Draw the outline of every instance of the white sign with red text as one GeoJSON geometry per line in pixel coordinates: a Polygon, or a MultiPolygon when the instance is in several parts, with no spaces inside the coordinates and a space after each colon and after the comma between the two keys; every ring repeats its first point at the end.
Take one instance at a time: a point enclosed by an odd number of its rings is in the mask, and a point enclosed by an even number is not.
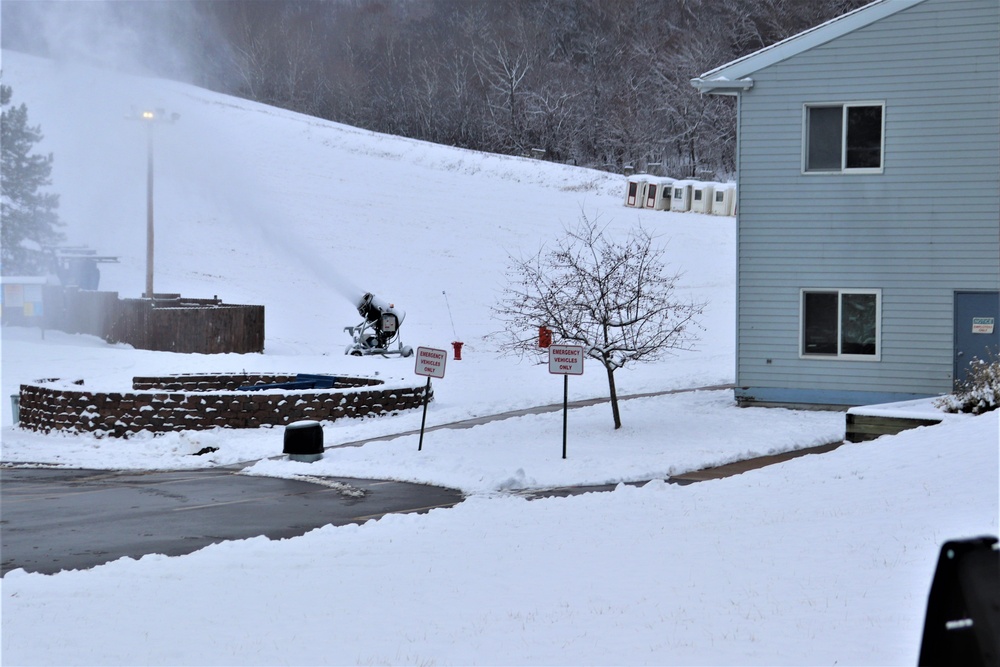
{"type": "Polygon", "coordinates": [[[445,368],[447,356],[447,351],[433,348],[418,347],[416,351],[416,358],[415,373],[422,376],[437,378],[443,378],[445,374],[445,368]]]}
{"type": "Polygon", "coordinates": [[[552,344],[549,348],[549,372],[553,374],[571,375],[582,375],[584,371],[584,348],[581,346],[552,344]]]}

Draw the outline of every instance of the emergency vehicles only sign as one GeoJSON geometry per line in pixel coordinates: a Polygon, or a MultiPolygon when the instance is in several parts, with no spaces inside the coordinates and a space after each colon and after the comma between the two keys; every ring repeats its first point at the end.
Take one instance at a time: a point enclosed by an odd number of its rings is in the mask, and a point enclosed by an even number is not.
{"type": "Polygon", "coordinates": [[[447,356],[447,351],[433,348],[418,347],[416,353],[416,362],[415,373],[422,376],[437,378],[443,378],[445,374],[445,368],[447,356]]]}
{"type": "Polygon", "coordinates": [[[584,350],[582,346],[562,345],[557,345],[553,344],[548,348],[549,352],[549,372],[553,374],[574,375],[582,375],[584,371],[584,350]]]}

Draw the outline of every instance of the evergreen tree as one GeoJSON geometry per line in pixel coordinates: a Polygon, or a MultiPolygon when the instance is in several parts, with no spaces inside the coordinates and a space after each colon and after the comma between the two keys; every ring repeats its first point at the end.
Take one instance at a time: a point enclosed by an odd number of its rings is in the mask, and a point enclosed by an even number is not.
{"type": "Polygon", "coordinates": [[[32,275],[48,270],[43,246],[57,243],[64,238],[57,228],[62,225],[57,213],[59,195],[42,190],[51,184],[52,154],[40,155],[33,152],[34,147],[43,137],[38,126],[29,126],[26,106],[22,102],[21,106],[11,106],[12,88],[0,85],[0,174],[0,264],[0,270],[5,275],[32,275]]]}

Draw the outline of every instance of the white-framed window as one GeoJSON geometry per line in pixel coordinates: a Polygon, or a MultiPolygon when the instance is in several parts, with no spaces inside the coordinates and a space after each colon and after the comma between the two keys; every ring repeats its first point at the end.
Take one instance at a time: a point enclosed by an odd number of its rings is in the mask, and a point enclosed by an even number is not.
{"type": "Polygon", "coordinates": [[[885,103],[880,101],[830,104],[806,104],[804,108],[803,139],[803,171],[807,173],[879,173],[883,172],[885,103]]]}
{"type": "Polygon", "coordinates": [[[879,361],[881,353],[881,289],[837,289],[817,288],[800,290],[800,357],[812,357],[879,361]]]}

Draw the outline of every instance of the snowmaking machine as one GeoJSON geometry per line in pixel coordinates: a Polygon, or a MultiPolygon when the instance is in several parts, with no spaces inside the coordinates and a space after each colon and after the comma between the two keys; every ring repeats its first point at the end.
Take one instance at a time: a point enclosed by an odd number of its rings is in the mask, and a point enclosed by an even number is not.
{"type": "Polygon", "coordinates": [[[352,336],[354,342],[346,348],[345,353],[355,356],[380,355],[386,356],[397,354],[405,358],[413,355],[413,348],[404,346],[399,338],[399,329],[406,314],[396,310],[393,305],[382,300],[367,292],[357,303],[357,309],[363,320],[358,325],[345,327],[344,330],[352,336]],[[392,343],[396,344],[390,349],[392,343]]]}

